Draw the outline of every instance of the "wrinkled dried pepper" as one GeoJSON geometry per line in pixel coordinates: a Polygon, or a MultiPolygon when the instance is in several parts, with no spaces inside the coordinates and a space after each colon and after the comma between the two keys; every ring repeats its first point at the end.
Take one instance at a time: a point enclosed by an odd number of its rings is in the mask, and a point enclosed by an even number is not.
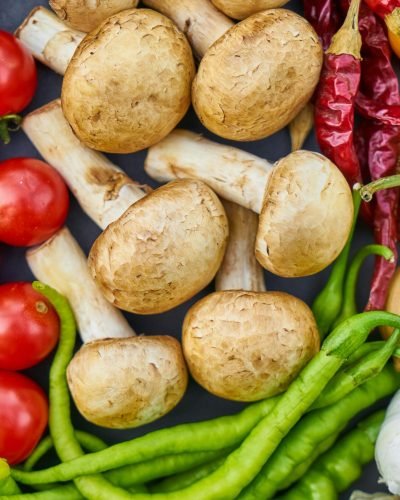
{"type": "Polygon", "coordinates": [[[333,38],[331,44],[326,52],[320,81],[316,96],[316,103],[315,124],[317,137],[322,153],[335,163],[345,176],[351,185],[362,181],[360,166],[354,144],[354,128],[355,100],[360,85],[361,69],[361,38],[358,28],[358,13],[360,0],[352,0],[345,22],[333,38]]]}
{"type": "Polygon", "coordinates": [[[400,57],[400,0],[365,0],[365,2],[373,12],[379,16],[385,21],[388,31],[389,41],[396,55],[400,57]]]}

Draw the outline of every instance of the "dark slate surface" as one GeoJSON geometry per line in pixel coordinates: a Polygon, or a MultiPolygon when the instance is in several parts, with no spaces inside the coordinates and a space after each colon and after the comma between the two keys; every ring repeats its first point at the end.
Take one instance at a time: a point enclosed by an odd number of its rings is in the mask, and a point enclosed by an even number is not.
{"type": "MultiPolygon", "coordinates": [[[[96,427],[86,422],[74,409],[73,418],[76,427],[94,432],[110,443],[126,440],[143,434],[149,431],[179,423],[201,420],[235,412],[240,409],[241,405],[211,396],[192,381],[189,389],[180,405],[168,415],[159,421],[138,429],[122,431],[109,430],[96,427]]],[[[212,291],[211,286],[189,302],[167,313],[153,316],[126,315],[136,331],[151,334],[165,333],[179,338],[183,318],[189,306],[202,296],[212,291]]],[[[310,304],[317,291],[323,286],[327,277],[328,270],[315,276],[302,279],[285,279],[266,273],[267,289],[284,291],[294,294],[310,304]]],[[[19,280],[33,280],[24,258],[24,249],[17,249],[0,245],[0,283],[19,280]]],[[[14,31],[31,9],[39,4],[46,5],[47,0],[0,0],[0,29],[14,31]]],[[[82,211],[73,199],[67,225],[87,253],[100,231],[82,211]]],[[[287,130],[283,130],[269,138],[258,142],[239,144],[241,148],[273,161],[290,152],[289,138],[287,130]]],[[[37,93],[27,112],[36,108],[59,96],[62,78],[38,63],[39,85],[37,93]]],[[[111,155],[114,162],[126,170],[129,175],[141,182],[155,185],[143,172],[144,151],[129,155],[111,155]]],[[[40,157],[23,133],[23,131],[13,135],[11,146],[0,145],[0,160],[18,156],[40,157]]],[[[362,478],[354,487],[373,492],[383,488],[377,484],[378,475],[375,466],[372,464],[366,468],[362,478]]],[[[51,359],[26,372],[45,388],[47,387],[48,371],[51,359]]],[[[362,276],[359,288],[359,301],[360,307],[366,302],[369,282],[372,270],[372,262],[368,262],[362,276]]],[[[204,130],[192,109],[180,125],[213,138],[211,134],[204,130]]],[[[357,231],[354,250],[371,241],[372,237],[367,227],[360,227],[357,231]]],[[[317,150],[315,139],[312,135],[305,144],[306,149],[317,150]]],[[[300,1],[293,1],[288,5],[295,10],[300,11],[300,1]]],[[[340,496],[344,499],[349,498],[349,491],[340,496]]]]}

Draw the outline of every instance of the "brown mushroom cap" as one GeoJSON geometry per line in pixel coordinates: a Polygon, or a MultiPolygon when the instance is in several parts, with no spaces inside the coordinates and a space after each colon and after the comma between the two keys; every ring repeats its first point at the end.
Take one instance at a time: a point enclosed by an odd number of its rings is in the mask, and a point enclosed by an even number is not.
{"type": "Polygon", "coordinates": [[[239,0],[211,0],[216,7],[228,16],[232,18],[241,20],[246,18],[253,14],[268,9],[277,8],[286,4],[289,0],[245,0],[247,1],[239,0]]]}
{"type": "Polygon", "coordinates": [[[83,345],[69,364],[67,372],[68,384],[73,398],[80,413],[89,421],[97,425],[110,428],[131,428],[151,422],[167,413],[175,407],[184,395],[187,386],[188,376],[180,345],[176,339],[166,336],[153,336],[149,337],[137,337],[122,339],[111,339],[97,340],[83,345]]]}
{"type": "Polygon", "coordinates": [[[280,160],[273,169],[265,192],[264,203],[260,216],[255,250],[257,259],[263,267],[280,276],[289,277],[307,276],[318,272],[327,267],[339,254],[348,240],[351,228],[353,216],[352,193],[343,175],[335,165],[322,155],[306,151],[296,151],[280,160]]]}
{"type": "Polygon", "coordinates": [[[197,302],[188,312],[184,321],[182,338],[184,355],[192,375],[199,384],[215,395],[229,399],[241,401],[253,401],[272,396],[284,390],[319,348],[319,334],[312,312],[304,302],[288,294],[279,292],[261,292],[225,291],[214,293],[197,302]]]}
{"type": "Polygon", "coordinates": [[[303,18],[295,13],[284,9],[274,9],[256,14],[236,25],[210,47],[200,64],[197,75],[193,83],[193,104],[196,112],[203,124],[210,130],[221,137],[241,141],[257,140],[270,135],[287,125],[297,114],[310,98],[319,80],[323,53],[317,36],[310,24],[303,18]]]}
{"type": "Polygon", "coordinates": [[[138,5],[138,0],[96,0],[94,3],[93,0],[49,0],[50,6],[58,16],[64,23],[73,28],[85,32],[89,32],[95,28],[108,17],[121,11],[127,9],[134,8],[138,5]]]}
{"type": "Polygon", "coordinates": [[[93,245],[89,257],[89,267],[94,278],[101,288],[106,298],[119,308],[132,312],[143,314],[153,314],[169,310],[192,297],[207,285],[214,277],[222,262],[228,238],[228,224],[225,212],[219,199],[209,187],[201,181],[188,179],[172,182],[156,190],[134,204],[115,222],[110,224],[93,245]]]}
{"type": "Polygon", "coordinates": [[[190,104],[190,89],[195,70],[191,49],[185,37],[170,20],[161,14],[147,9],[130,9],[112,16],[84,38],[75,53],[66,71],[62,88],[62,106],[64,114],[78,138],[86,145],[97,150],[115,153],[127,153],[144,149],[158,142],[174,128],[185,114],[190,104]]]}

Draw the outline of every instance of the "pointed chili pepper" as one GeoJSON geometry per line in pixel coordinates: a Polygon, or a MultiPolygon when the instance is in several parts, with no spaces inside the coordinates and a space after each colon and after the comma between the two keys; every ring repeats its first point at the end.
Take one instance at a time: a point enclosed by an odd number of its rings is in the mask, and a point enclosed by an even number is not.
{"type": "Polygon", "coordinates": [[[317,92],[315,122],[317,138],[323,154],[336,164],[351,185],[361,181],[361,171],[354,144],[354,126],[355,100],[359,88],[361,73],[361,38],[358,28],[358,13],[360,0],[352,0],[345,22],[333,38],[330,46],[326,53],[320,82],[317,92]]]}
{"type": "Polygon", "coordinates": [[[334,0],[304,0],[304,17],[308,20],[315,30],[321,41],[323,49],[326,50],[330,44],[333,36],[337,31],[340,26],[341,20],[338,9],[334,0]]]}

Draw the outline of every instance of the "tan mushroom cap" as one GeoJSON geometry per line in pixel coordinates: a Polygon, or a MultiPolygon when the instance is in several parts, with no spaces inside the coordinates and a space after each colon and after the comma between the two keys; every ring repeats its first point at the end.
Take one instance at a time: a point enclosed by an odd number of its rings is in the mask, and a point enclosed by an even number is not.
{"type": "Polygon", "coordinates": [[[127,428],[136,427],[151,422],[164,415],[174,408],[182,398],[187,386],[188,376],[180,345],[176,339],[166,336],[146,336],[123,339],[111,339],[97,340],[83,345],[69,364],[67,372],[68,384],[73,398],[80,413],[89,421],[97,425],[110,428],[127,428]]]}
{"type": "Polygon", "coordinates": [[[339,254],[348,240],[352,224],[353,210],[352,194],[345,178],[336,166],[326,158],[321,155],[307,151],[296,151],[280,160],[272,170],[265,194],[263,207],[260,216],[255,250],[257,259],[263,267],[280,276],[289,277],[307,276],[318,272],[327,267],[339,254]]]}
{"type": "Polygon", "coordinates": [[[85,32],[89,32],[95,28],[108,17],[121,11],[126,9],[135,8],[139,0],[54,0],[49,0],[50,6],[58,16],[64,23],[73,28],[85,32]]]}
{"type": "Polygon", "coordinates": [[[193,83],[193,104],[196,112],[203,124],[214,133],[225,138],[240,141],[250,141],[267,137],[287,125],[297,114],[310,98],[319,80],[323,53],[317,36],[310,24],[302,17],[291,11],[280,9],[274,9],[253,15],[235,26],[210,47],[200,64],[197,75],[193,83]]]}
{"type": "Polygon", "coordinates": [[[253,401],[272,396],[286,389],[302,368],[319,349],[319,334],[312,312],[304,302],[288,294],[279,292],[260,292],[225,291],[214,293],[197,302],[188,312],[184,321],[182,338],[184,355],[192,375],[196,381],[211,393],[224,398],[241,401],[253,401]]]}
{"type": "Polygon", "coordinates": [[[175,307],[192,297],[207,285],[214,277],[222,262],[228,238],[228,224],[225,212],[219,199],[209,187],[201,181],[186,179],[172,182],[156,190],[134,204],[115,222],[110,224],[93,245],[89,257],[89,267],[94,278],[109,301],[121,309],[141,314],[153,314],[166,311],[175,307]]]}
{"type": "Polygon", "coordinates": [[[277,8],[286,4],[289,0],[245,0],[247,1],[239,0],[211,0],[216,7],[228,16],[232,18],[241,20],[246,18],[253,14],[268,9],[277,8]]]}
{"type": "Polygon", "coordinates": [[[96,29],[87,35],[77,49],[66,71],[62,88],[62,106],[64,114],[78,138],[86,145],[97,150],[114,153],[129,153],[144,149],[158,142],[174,128],[185,114],[190,104],[191,85],[195,70],[191,49],[184,35],[163,15],[149,9],[131,9],[119,13],[109,18],[96,29]]]}

